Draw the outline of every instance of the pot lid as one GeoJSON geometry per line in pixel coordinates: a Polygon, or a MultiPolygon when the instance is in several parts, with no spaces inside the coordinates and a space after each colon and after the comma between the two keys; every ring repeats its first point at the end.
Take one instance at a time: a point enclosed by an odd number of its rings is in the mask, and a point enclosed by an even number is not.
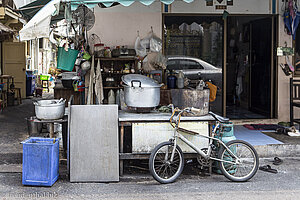
{"type": "Polygon", "coordinates": [[[138,87],[141,85],[141,87],[160,87],[161,85],[159,84],[153,79],[143,75],[137,74],[130,74],[122,76],[122,80],[127,86],[131,86],[138,87]]]}

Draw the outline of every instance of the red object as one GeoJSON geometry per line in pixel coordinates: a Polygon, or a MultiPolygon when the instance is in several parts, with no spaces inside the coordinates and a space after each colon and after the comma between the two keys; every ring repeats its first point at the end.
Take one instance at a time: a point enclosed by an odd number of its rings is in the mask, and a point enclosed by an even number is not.
{"type": "Polygon", "coordinates": [[[99,43],[94,45],[95,47],[98,46],[104,46],[104,44],[103,43],[99,43]]]}
{"type": "Polygon", "coordinates": [[[85,87],[84,88],[85,85],[81,82],[80,82],[77,87],[79,92],[83,92],[85,87]]]}

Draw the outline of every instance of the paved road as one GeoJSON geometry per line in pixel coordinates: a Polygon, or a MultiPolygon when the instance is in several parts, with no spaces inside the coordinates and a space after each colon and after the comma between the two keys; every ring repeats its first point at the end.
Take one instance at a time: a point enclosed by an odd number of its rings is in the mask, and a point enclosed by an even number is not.
{"type": "Polygon", "coordinates": [[[29,199],[33,198],[52,199],[132,199],[140,199],[144,200],[157,199],[178,199],[182,200],[189,199],[208,199],[212,200],[227,199],[233,200],[237,199],[241,200],[248,199],[270,200],[279,199],[300,199],[300,158],[285,158],[283,163],[279,166],[275,166],[267,159],[261,160],[261,165],[269,164],[278,170],[278,174],[274,174],[261,171],[258,172],[255,177],[248,182],[244,183],[235,183],[228,181],[223,175],[200,176],[195,173],[191,175],[183,175],[174,183],[165,185],[159,184],[155,181],[147,174],[138,173],[131,175],[126,175],[120,179],[120,183],[69,183],[65,175],[51,187],[36,187],[22,186],[21,181],[21,173],[0,173],[0,199],[29,199]]]}

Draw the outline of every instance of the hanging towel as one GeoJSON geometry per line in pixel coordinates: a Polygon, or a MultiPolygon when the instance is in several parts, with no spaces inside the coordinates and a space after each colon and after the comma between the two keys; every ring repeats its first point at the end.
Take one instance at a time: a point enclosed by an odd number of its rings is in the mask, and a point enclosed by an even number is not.
{"type": "Polygon", "coordinates": [[[104,97],[103,90],[103,86],[101,70],[100,65],[100,59],[98,59],[96,72],[95,83],[95,93],[97,100],[97,104],[103,104],[104,97]]]}
{"type": "Polygon", "coordinates": [[[92,105],[93,103],[93,96],[94,90],[95,76],[94,61],[94,54],[92,57],[92,61],[90,73],[89,85],[88,94],[87,101],[87,105],[92,105]]]}
{"type": "Polygon", "coordinates": [[[217,92],[217,88],[218,90],[217,86],[208,81],[206,82],[208,89],[209,87],[210,92],[209,97],[209,102],[211,102],[215,101],[217,92]]]}

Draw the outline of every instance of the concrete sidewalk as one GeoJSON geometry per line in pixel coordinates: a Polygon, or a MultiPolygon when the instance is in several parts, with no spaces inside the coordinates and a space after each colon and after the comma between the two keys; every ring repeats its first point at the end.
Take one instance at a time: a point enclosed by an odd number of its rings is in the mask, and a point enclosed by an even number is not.
{"type": "Polygon", "coordinates": [[[223,175],[214,174],[210,175],[202,175],[196,172],[189,174],[183,173],[173,184],[160,184],[152,178],[149,173],[139,174],[128,174],[120,178],[120,182],[114,183],[69,183],[67,176],[60,176],[59,180],[51,187],[39,187],[23,186],[21,181],[22,173],[0,173],[0,199],[37,199],[41,198],[46,199],[108,199],[137,200],[141,199],[145,200],[172,199],[180,200],[184,199],[215,200],[223,199],[238,200],[254,200],[295,199],[299,199],[300,191],[300,158],[283,158],[283,163],[278,166],[273,165],[270,159],[260,159],[260,165],[270,165],[279,172],[275,174],[258,170],[257,174],[249,181],[240,183],[228,181],[223,175]]]}

